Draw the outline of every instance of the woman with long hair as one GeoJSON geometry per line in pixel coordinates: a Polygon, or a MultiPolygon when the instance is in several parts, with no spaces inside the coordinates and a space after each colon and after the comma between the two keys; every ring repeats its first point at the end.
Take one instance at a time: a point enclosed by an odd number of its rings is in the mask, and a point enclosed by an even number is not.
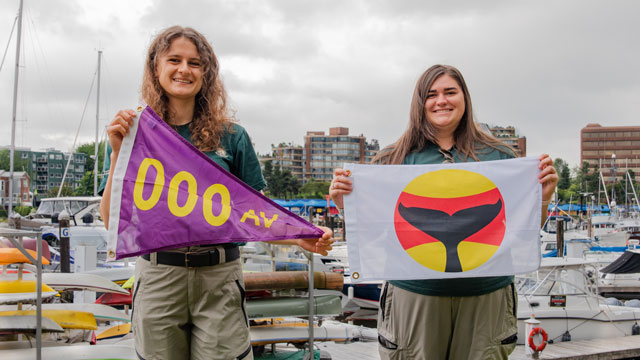
{"type": "MultiPolygon", "coordinates": [[[[243,278],[238,246],[244,243],[193,246],[143,255],[136,262],[132,320],[136,351],[139,357],[145,359],[253,359],[245,306],[243,278]]],[[[244,128],[234,122],[226,106],[226,94],[219,72],[219,64],[211,46],[204,36],[192,28],[173,26],[158,34],[149,47],[143,78],[142,99],[166,122],[178,133],[216,163],[259,192],[266,186],[255,151],[244,128]]],[[[103,167],[110,173],[101,186],[102,195],[101,214],[104,221],[108,225],[112,178],[123,138],[128,132],[136,114],[133,110],[123,110],[118,112],[107,128],[110,153],[103,167]]],[[[324,254],[331,249],[331,231],[324,227],[325,233],[320,239],[277,240],[272,243],[300,246],[307,250],[324,254]]]]}
{"type": "MultiPolygon", "coordinates": [[[[515,347],[517,330],[516,295],[513,276],[391,281],[385,283],[381,296],[378,318],[379,350],[382,359],[425,359],[429,360],[506,359],[515,347]]],[[[377,164],[430,164],[508,159],[516,156],[513,149],[479,129],[473,119],[472,105],[468,89],[460,72],[452,66],[435,65],[425,71],[416,84],[411,104],[409,127],[395,143],[381,151],[372,161],[377,164]]],[[[539,181],[542,185],[542,220],[546,219],[548,205],[558,180],[551,158],[545,154],[539,156],[539,181]]],[[[343,208],[343,196],[352,192],[354,186],[343,169],[335,169],[330,194],[337,207],[343,208]]]]}

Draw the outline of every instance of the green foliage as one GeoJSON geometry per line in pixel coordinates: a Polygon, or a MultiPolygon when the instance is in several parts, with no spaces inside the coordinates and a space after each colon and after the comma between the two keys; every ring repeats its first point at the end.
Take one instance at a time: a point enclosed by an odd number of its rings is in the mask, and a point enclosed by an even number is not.
{"type": "MultiPolygon", "coordinates": [[[[23,171],[30,172],[30,159],[24,159],[20,158],[20,154],[17,150],[14,154],[14,171],[23,171]]],[[[4,149],[0,151],[0,170],[10,171],[10,149],[4,149]]]]}
{"type": "Polygon", "coordinates": [[[21,216],[25,216],[30,214],[32,208],[29,206],[15,206],[13,209],[14,212],[20,214],[21,216]]]}
{"type": "MultiPolygon", "coordinates": [[[[74,192],[72,188],[67,184],[65,184],[62,190],[61,196],[73,196],[74,192]]],[[[49,198],[50,197],[57,197],[58,193],[59,187],[53,187],[48,190],[45,197],[49,198]]]]}
{"type": "Polygon", "coordinates": [[[300,180],[288,170],[281,171],[279,164],[273,167],[271,161],[266,161],[264,167],[263,174],[268,185],[266,191],[267,195],[277,198],[286,198],[286,199],[295,197],[298,193],[300,189],[300,180]]]}
{"type": "Polygon", "coordinates": [[[303,185],[300,189],[300,194],[302,198],[313,198],[324,199],[325,195],[329,193],[330,182],[322,182],[311,180],[303,185]]]}
{"type": "MultiPolygon", "coordinates": [[[[92,143],[82,144],[76,148],[75,152],[79,153],[83,153],[87,155],[87,171],[92,172],[94,171],[94,164],[95,162],[93,158],[95,151],[95,142],[90,142],[92,143]]],[[[103,169],[104,159],[104,146],[106,142],[102,141],[98,143],[98,172],[101,173],[103,169]]]]}
{"type": "Polygon", "coordinates": [[[2,218],[6,219],[8,217],[8,213],[7,210],[2,207],[0,207],[0,218],[2,218]]]}
{"type": "Polygon", "coordinates": [[[562,158],[557,158],[554,162],[554,167],[555,167],[559,177],[559,181],[557,186],[560,191],[560,189],[567,190],[571,184],[570,170],[568,165],[562,158]]]}
{"type": "Polygon", "coordinates": [[[78,196],[93,196],[94,183],[93,181],[94,177],[94,173],[91,171],[86,171],[79,183],[79,186],[75,189],[74,194],[78,196]]]}

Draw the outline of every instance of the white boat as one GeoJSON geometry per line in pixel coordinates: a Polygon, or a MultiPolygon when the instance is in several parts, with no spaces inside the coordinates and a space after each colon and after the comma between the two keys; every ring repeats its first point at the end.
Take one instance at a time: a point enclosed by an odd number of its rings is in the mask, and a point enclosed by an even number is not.
{"type": "Polygon", "coordinates": [[[565,258],[544,258],[539,271],[517,279],[518,289],[518,343],[523,344],[527,339],[524,321],[533,316],[541,322],[541,326],[547,333],[549,339],[558,342],[568,338],[564,333],[568,333],[571,340],[585,340],[599,338],[611,338],[632,335],[633,329],[640,317],[640,309],[631,307],[607,305],[604,298],[596,295],[597,273],[597,268],[592,262],[577,258],[565,258]]]}
{"type": "MultiPolygon", "coordinates": [[[[0,334],[29,333],[35,333],[36,331],[37,319],[35,315],[15,315],[11,316],[0,316],[0,334]]],[[[41,327],[43,332],[64,332],[64,329],[54,321],[45,317],[41,317],[41,327]]],[[[6,357],[0,357],[4,359],[9,359],[6,357]]]]}
{"type": "MultiPolygon", "coordinates": [[[[307,321],[296,319],[285,319],[285,321],[272,324],[257,325],[251,326],[251,341],[253,346],[280,343],[304,343],[308,341],[309,337],[309,329],[307,321]]],[[[346,342],[372,340],[377,339],[377,330],[360,326],[352,325],[329,320],[323,322],[321,326],[314,326],[314,341],[323,341],[346,342]]]]}
{"type": "Polygon", "coordinates": [[[129,291],[124,289],[113,282],[95,274],[79,273],[42,273],[42,281],[52,288],[59,291],[69,290],[82,291],[91,291],[105,293],[116,293],[128,295],[129,291]]]}

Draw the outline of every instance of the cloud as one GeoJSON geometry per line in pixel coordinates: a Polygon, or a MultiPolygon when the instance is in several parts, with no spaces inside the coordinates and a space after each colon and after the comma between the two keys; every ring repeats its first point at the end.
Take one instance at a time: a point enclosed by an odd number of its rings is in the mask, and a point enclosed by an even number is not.
{"type": "MultiPolygon", "coordinates": [[[[606,3],[574,0],[558,2],[468,1],[441,2],[372,0],[348,1],[264,1],[248,0],[230,1],[196,0],[185,3],[163,0],[95,2],[53,0],[27,3],[19,118],[28,120],[18,131],[25,146],[69,148],[82,112],[96,65],[98,47],[104,51],[100,120],[102,128],[118,109],[136,106],[146,48],[154,35],[174,23],[194,27],[208,37],[221,63],[221,72],[237,117],[247,129],[260,153],[283,141],[301,143],[306,131],[346,125],[354,133],[377,139],[383,146],[396,140],[407,126],[410,99],[418,76],[433,63],[446,63],[460,67],[470,89],[478,121],[503,126],[513,125],[527,138],[529,155],[548,152],[576,166],[579,160],[579,130],[590,122],[606,125],[631,125],[637,123],[640,92],[640,50],[635,41],[640,28],[637,18],[640,2],[618,0],[606,3]]],[[[0,40],[7,40],[18,3],[4,1],[0,7],[0,40]]],[[[0,88],[3,94],[12,94],[14,44],[0,75],[0,88]]],[[[0,143],[8,145],[12,104],[9,95],[0,99],[3,122],[0,143]]],[[[95,92],[91,99],[80,135],[82,139],[91,139],[95,130],[95,92]]]]}

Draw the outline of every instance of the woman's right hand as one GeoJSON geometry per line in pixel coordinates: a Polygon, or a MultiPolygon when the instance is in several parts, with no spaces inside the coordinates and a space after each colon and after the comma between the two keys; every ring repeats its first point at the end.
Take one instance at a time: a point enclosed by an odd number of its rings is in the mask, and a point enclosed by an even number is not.
{"type": "Polygon", "coordinates": [[[124,137],[129,131],[130,126],[133,124],[133,120],[136,116],[136,112],[130,109],[125,110],[120,110],[116,115],[107,128],[107,134],[109,139],[109,143],[112,149],[112,154],[118,154],[124,137]]]}
{"type": "Polygon", "coordinates": [[[337,207],[341,209],[344,208],[343,196],[349,194],[353,191],[353,185],[351,181],[348,177],[350,173],[349,171],[339,168],[334,169],[334,176],[330,188],[329,193],[332,200],[333,200],[337,207]]]}

